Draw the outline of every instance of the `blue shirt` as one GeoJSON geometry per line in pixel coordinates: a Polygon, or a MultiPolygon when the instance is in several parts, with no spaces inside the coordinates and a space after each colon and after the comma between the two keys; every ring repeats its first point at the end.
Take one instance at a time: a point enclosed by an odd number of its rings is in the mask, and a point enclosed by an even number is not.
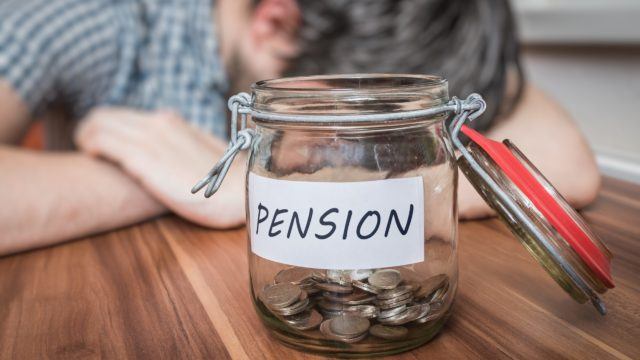
{"type": "Polygon", "coordinates": [[[7,81],[36,114],[58,97],[71,104],[74,117],[80,118],[95,106],[124,106],[147,110],[172,109],[201,128],[223,137],[227,135],[225,112],[226,104],[227,80],[219,55],[214,23],[212,0],[0,0],[0,79],[7,81]]]}

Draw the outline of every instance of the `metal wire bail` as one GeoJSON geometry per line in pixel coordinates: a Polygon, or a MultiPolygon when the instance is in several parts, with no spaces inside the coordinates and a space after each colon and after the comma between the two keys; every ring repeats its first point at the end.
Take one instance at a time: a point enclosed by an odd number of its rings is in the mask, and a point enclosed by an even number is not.
{"type": "Polygon", "coordinates": [[[454,112],[460,117],[472,120],[481,115],[487,107],[479,94],[472,94],[466,100],[461,100],[455,97],[445,104],[435,107],[418,110],[380,114],[318,115],[291,115],[256,111],[251,108],[251,95],[241,92],[231,97],[228,102],[228,106],[231,112],[231,137],[229,145],[223,156],[202,180],[200,180],[190,191],[195,194],[208,184],[205,194],[207,198],[214,194],[220,187],[223,180],[237,154],[241,151],[249,148],[255,135],[254,130],[246,128],[246,118],[248,114],[261,119],[266,120],[289,122],[308,122],[338,121],[348,123],[363,123],[373,121],[400,121],[411,118],[430,116],[448,112],[454,112]],[[241,117],[240,131],[237,123],[238,113],[241,117]]]}
{"type": "Polygon", "coordinates": [[[251,97],[248,93],[241,92],[231,97],[228,102],[228,107],[231,112],[231,137],[229,145],[222,157],[203,179],[198,182],[190,191],[195,194],[208,184],[208,186],[205,192],[205,197],[208,198],[214,194],[220,187],[234,159],[239,152],[250,147],[255,134],[253,130],[246,128],[246,118],[251,109],[251,97]],[[241,116],[241,121],[240,130],[238,130],[237,118],[239,113],[241,116]]]}

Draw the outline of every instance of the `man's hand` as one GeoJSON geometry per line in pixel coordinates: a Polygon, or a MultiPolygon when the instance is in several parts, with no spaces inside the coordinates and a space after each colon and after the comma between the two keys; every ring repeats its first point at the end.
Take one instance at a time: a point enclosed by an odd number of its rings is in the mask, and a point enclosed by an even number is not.
{"type": "Polygon", "coordinates": [[[128,173],[139,181],[150,193],[171,210],[183,217],[202,225],[219,228],[236,227],[245,221],[244,204],[244,157],[239,155],[230,170],[221,189],[211,199],[205,199],[202,194],[194,195],[189,192],[192,186],[207,173],[217,159],[221,157],[226,147],[222,141],[212,136],[198,131],[177,115],[170,112],[158,112],[152,113],[120,108],[103,108],[92,111],[84,120],[76,133],[75,140],[78,147],[87,153],[105,158],[118,164],[128,173]]]}

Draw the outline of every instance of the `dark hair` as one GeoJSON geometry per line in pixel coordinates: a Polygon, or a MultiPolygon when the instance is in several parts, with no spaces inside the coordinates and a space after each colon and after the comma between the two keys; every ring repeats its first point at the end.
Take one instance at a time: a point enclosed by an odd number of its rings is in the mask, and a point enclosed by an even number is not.
{"type": "Polygon", "coordinates": [[[508,0],[298,0],[303,18],[299,35],[302,51],[288,71],[288,75],[330,74],[373,72],[434,74],[448,78],[451,94],[464,97],[473,92],[478,92],[485,98],[488,104],[486,115],[475,121],[474,127],[485,130],[499,114],[509,112],[520,97],[524,81],[519,58],[519,48],[513,16],[508,0]],[[510,72],[515,74],[516,84],[512,95],[507,93],[507,76],[510,72]]]}

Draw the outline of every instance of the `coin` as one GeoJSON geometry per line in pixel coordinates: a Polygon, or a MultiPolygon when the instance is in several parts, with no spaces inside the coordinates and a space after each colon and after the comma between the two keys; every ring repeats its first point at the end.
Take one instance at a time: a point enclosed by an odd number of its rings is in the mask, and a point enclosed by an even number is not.
{"type": "Polygon", "coordinates": [[[331,301],[328,300],[323,298],[318,301],[318,306],[326,310],[335,311],[342,311],[346,306],[343,304],[331,301]]]}
{"type": "Polygon", "coordinates": [[[359,291],[344,295],[339,295],[334,293],[328,292],[323,292],[323,297],[331,301],[351,305],[357,305],[369,303],[376,299],[375,296],[362,291],[359,291]]]}
{"type": "Polygon", "coordinates": [[[444,315],[444,305],[449,294],[449,278],[444,274],[434,275],[421,282],[417,273],[408,268],[369,270],[318,270],[306,268],[291,267],[281,270],[274,278],[274,285],[268,285],[258,294],[259,298],[270,311],[286,325],[295,330],[304,331],[319,328],[320,335],[327,339],[348,343],[360,342],[370,334],[380,339],[395,340],[408,336],[408,329],[404,324],[424,324],[440,318],[444,315]]]}
{"type": "Polygon", "coordinates": [[[379,319],[380,322],[387,325],[402,325],[420,318],[428,314],[429,310],[429,304],[425,304],[423,305],[416,305],[407,307],[406,311],[396,316],[394,316],[384,319],[379,319]]]}
{"type": "Polygon", "coordinates": [[[395,298],[403,296],[403,295],[411,293],[413,291],[413,287],[411,286],[406,285],[402,285],[390,290],[385,290],[377,295],[377,298],[382,300],[395,298]]]}
{"type": "Polygon", "coordinates": [[[329,281],[334,282],[341,284],[348,283],[355,280],[360,280],[367,279],[373,272],[373,270],[367,269],[358,269],[356,270],[327,270],[326,275],[329,281]]]}
{"type": "Polygon", "coordinates": [[[288,316],[297,314],[306,310],[309,303],[309,299],[305,297],[305,299],[299,301],[288,307],[282,308],[277,308],[272,309],[272,311],[278,314],[288,316]]]}
{"type": "Polygon", "coordinates": [[[415,320],[415,323],[422,324],[438,318],[442,316],[443,315],[444,303],[441,301],[434,301],[436,302],[429,303],[430,309],[428,313],[426,315],[415,320]]]}
{"type": "Polygon", "coordinates": [[[377,300],[373,303],[376,305],[382,310],[385,310],[408,304],[412,302],[413,298],[412,294],[408,294],[398,298],[387,300],[377,300]]]}
{"type": "Polygon", "coordinates": [[[348,315],[354,315],[359,317],[368,318],[375,318],[378,314],[378,307],[371,305],[356,305],[352,306],[344,307],[344,313],[348,315]]]}
{"type": "Polygon", "coordinates": [[[440,300],[438,300],[429,303],[431,310],[431,312],[440,312],[444,307],[444,302],[440,300]]]}
{"type": "Polygon", "coordinates": [[[395,289],[402,280],[402,278],[399,271],[392,269],[384,269],[374,272],[368,279],[368,283],[381,289],[395,289]]]}
{"type": "Polygon", "coordinates": [[[353,282],[352,280],[352,286],[373,294],[378,294],[383,291],[383,290],[372,285],[358,280],[354,280],[353,282]]]}
{"type": "Polygon", "coordinates": [[[285,317],[284,320],[287,324],[296,329],[304,331],[313,329],[319,326],[323,319],[322,315],[318,311],[314,310],[311,310],[300,313],[296,315],[285,317]]]}
{"type": "Polygon", "coordinates": [[[440,275],[433,276],[419,284],[421,285],[420,289],[416,292],[415,296],[418,298],[422,297],[426,297],[444,285],[448,280],[447,275],[443,274],[438,274],[440,275]]]}
{"type": "Polygon", "coordinates": [[[379,313],[378,318],[387,318],[398,315],[406,310],[406,305],[402,305],[397,307],[386,310],[381,310],[379,313]]]}
{"type": "Polygon", "coordinates": [[[351,280],[354,281],[358,281],[366,279],[372,274],[373,274],[374,270],[370,269],[359,269],[357,270],[352,270],[350,276],[351,280]]]}
{"type": "Polygon", "coordinates": [[[433,320],[439,317],[442,314],[436,313],[432,313],[434,314],[428,314],[415,320],[414,319],[414,323],[421,324],[423,324],[433,320]]]}
{"type": "Polygon", "coordinates": [[[319,308],[320,312],[323,316],[325,319],[329,319],[344,315],[344,311],[340,310],[335,310],[337,311],[331,310],[330,310],[319,308]]]}
{"type": "Polygon", "coordinates": [[[290,283],[298,285],[302,283],[307,280],[312,278],[314,270],[308,268],[294,267],[284,269],[277,273],[274,280],[276,284],[283,283],[290,283]]]}
{"type": "Polygon", "coordinates": [[[282,308],[290,305],[297,301],[302,293],[302,290],[296,285],[288,283],[284,283],[282,284],[277,284],[266,287],[261,294],[262,301],[270,308],[282,308]]]}
{"type": "Polygon", "coordinates": [[[300,288],[305,291],[310,295],[316,294],[317,293],[321,291],[321,290],[316,287],[317,283],[315,280],[311,279],[307,279],[300,283],[300,288]]]}
{"type": "Polygon", "coordinates": [[[364,339],[368,334],[367,330],[364,333],[353,336],[341,336],[331,331],[331,322],[335,320],[335,319],[331,319],[323,321],[320,326],[320,332],[326,337],[330,339],[339,341],[347,343],[353,343],[358,342],[364,339]]]}
{"type": "Polygon", "coordinates": [[[427,298],[430,302],[434,302],[443,301],[446,296],[448,293],[449,286],[449,282],[447,281],[446,281],[443,286],[434,291],[431,295],[427,296],[427,298]]]}
{"type": "Polygon", "coordinates": [[[408,328],[401,326],[389,326],[378,324],[371,327],[369,331],[372,335],[377,337],[389,340],[395,340],[400,339],[406,337],[408,333],[408,328]]]}
{"type": "Polygon", "coordinates": [[[318,288],[325,291],[337,293],[350,293],[353,291],[353,287],[350,284],[346,285],[341,285],[334,283],[319,283],[315,285],[318,288]]]}
{"type": "Polygon", "coordinates": [[[369,329],[370,325],[369,320],[357,316],[349,315],[344,315],[330,320],[330,328],[331,332],[339,336],[357,336],[365,332],[369,329]]]}

